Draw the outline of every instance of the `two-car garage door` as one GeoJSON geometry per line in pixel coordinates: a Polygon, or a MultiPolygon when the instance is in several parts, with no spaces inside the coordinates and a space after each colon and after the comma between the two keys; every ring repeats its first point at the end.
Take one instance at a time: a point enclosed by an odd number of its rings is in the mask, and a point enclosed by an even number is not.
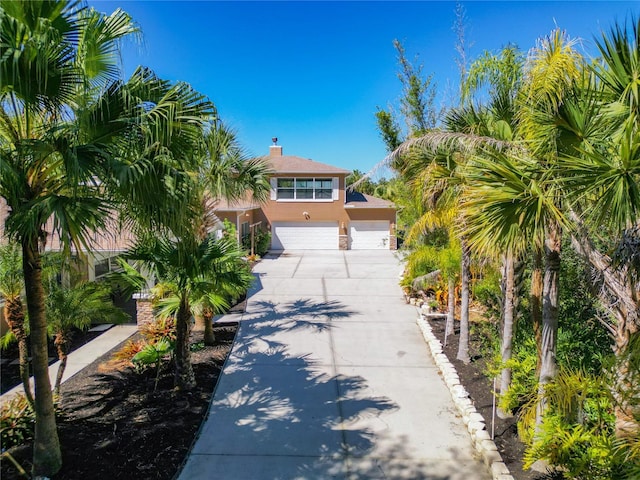
{"type": "Polygon", "coordinates": [[[339,235],[337,222],[274,222],[272,225],[272,235],[271,248],[274,250],[298,250],[321,249],[328,249],[337,250],[339,235]]]}

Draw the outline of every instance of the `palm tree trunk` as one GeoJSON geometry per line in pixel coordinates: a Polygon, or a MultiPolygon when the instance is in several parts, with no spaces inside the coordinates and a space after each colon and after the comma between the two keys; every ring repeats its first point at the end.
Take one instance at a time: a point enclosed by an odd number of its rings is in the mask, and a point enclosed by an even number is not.
{"type": "Polygon", "coordinates": [[[455,279],[453,275],[450,275],[448,281],[448,310],[445,328],[445,332],[444,345],[447,345],[448,336],[454,332],[455,318],[455,279]]]}
{"type": "Polygon", "coordinates": [[[206,310],[203,315],[204,321],[204,342],[206,346],[214,346],[215,342],[215,337],[213,329],[213,317],[214,315],[212,311],[206,310]]]}
{"type": "Polygon", "coordinates": [[[176,318],[176,343],[175,358],[176,362],[175,371],[175,384],[177,389],[182,390],[191,390],[195,385],[195,378],[190,356],[190,350],[189,346],[191,322],[191,313],[186,295],[181,298],[180,304],[176,318]]]}
{"type": "Polygon", "coordinates": [[[56,348],[58,354],[58,358],[60,362],[57,373],[54,388],[54,395],[59,398],[60,392],[60,388],[62,381],[67,362],[68,357],[67,353],[68,349],[68,343],[64,337],[63,332],[58,332],[55,337],[54,344],[56,348]]]}
{"type": "Polygon", "coordinates": [[[459,346],[457,355],[457,359],[466,364],[470,363],[469,350],[469,310],[470,296],[471,256],[470,248],[463,238],[461,241],[462,246],[461,269],[461,300],[460,327],[459,346]]]}
{"type": "MultiPolygon", "coordinates": [[[[512,353],[515,311],[515,301],[516,297],[515,290],[515,260],[512,253],[508,253],[504,256],[503,271],[503,309],[501,351],[501,361],[503,365],[500,378],[499,393],[503,394],[509,389],[511,381],[512,373],[510,368],[506,367],[506,363],[512,358],[512,353]]],[[[507,418],[510,414],[498,408],[498,416],[501,418],[507,418]]]]}
{"type": "Polygon", "coordinates": [[[558,302],[560,263],[561,240],[561,230],[557,224],[550,224],[545,245],[545,269],[543,281],[542,326],[542,338],[541,347],[542,359],[539,376],[539,401],[536,419],[537,429],[541,424],[547,405],[544,393],[545,386],[555,378],[557,373],[556,355],[558,322],[558,302]]]}
{"type": "Polygon", "coordinates": [[[213,313],[205,309],[202,314],[195,315],[194,331],[203,332],[203,341],[206,346],[213,346],[215,343],[215,336],[213,332],[212,324],[213,318],[213,313]]]}
{"type": "Polygon", "coordinates": [[[25,238],[22,244],[23,256],[23,269],[30,330],[32,362],[35,384],[35,427],[33,447],[33,476],[51,477],[61,469],[62,461],[59,439],[57,431],[51,384],[49,379],[48,366],[47,329],[44,302],[44,291],[42,283],[42,272],[41,257],[37,247],[37,238],[25,238]]]}
{"type": "Polygon", "coordinates": [[[19,296],[14,298],[5,298],[4,317],[10,329],[17,340],[19,353],[19,366],[20,376],[23,386],[26,398],[30,405],[34,408],[34,400],[31,387],[29,369],[29,358],[27,338],[24,324],[25,320],[24,309],[22,302],[19,296]]]}
{"type": "Polygon", "coordinates": [[[532,264],[530,295],[530,305],[533,328],[537,349],[536,376],[539,376],[540,368],[542,364],[542,303],[543,281],[543,276],[542,272],[543,268],[542,253],[541,249],[534,246],[532,264]]]}

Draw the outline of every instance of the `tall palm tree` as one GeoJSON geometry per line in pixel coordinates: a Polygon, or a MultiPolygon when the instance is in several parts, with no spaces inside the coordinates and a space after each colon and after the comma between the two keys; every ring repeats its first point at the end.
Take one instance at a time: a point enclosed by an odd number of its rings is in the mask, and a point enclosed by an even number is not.
{"type": "MultiPolygon", "coordinates": [[[[640,74],[640,19],[633,18],[625,24],[617,24],[595,41],[601,57],[588,66],[584,80],[572,91],[572,95],[554,119],[563,138],[567,138],[572,146],[559,159],[563,191],[567,192],[568,213],[573,245],[590,263],[602,288],[598,289],[599,298],[615,322],[616,355],[625,359],[626,351],[640,333],[640,276],[634,258],[638,258],[637,233],[640,222],[640,96],[636,82],[640,74]]],[[[630,401],[616,392],[616,432],[620,436],[637,434],[638,427],[630,401]]],[[[617,377],[616,390],[623,391],[628,374],[625,362],[621,362],[617,377]]]]}
{"type": "MultiPolygon", "coordinates": [[[[200,239],[205,238],[214,222],[212,210],[216,202],[222,199],[232,202],[239,200],[251,200],[261,203],[267,200],[270,192],[270,184],[268,179],[271,169],[267,159],[262,157],[249,157],[238,141],[236,133],[220,120],[216,119],[210,125],[205,134],[201,162],[198,168],[199,183],[202,189],[200,193],[203,215],[195,221],[200,239]]],[[[205,343],[209,345],[214,344],[212,318],[221,308],[211,296],[211,292],[202,292],[197,302],[200,311],[195,317],[195,329],[204,332],[205,343]]]]}
{"type": "Polygon", "coordinates": [[[31,336],[32,363],[35,380],[35,405],[36,419],[33,475],[52,476],[61,466],[61,456],[55,421],[47,361],[47,331],[42,280],[41,247],[47,240],[47,222],[52,221],[53,230],[67,249],[90,249],[90,231],[99,230],[117,205],[125,220],[135,215],[142,222],[157,224],[172,223],[176,229],[195,210],[188,194],[192,179],[183,170],[185,159],[182,153],[202,132],[203,125],[214,112],[213,105],[186,84],[172,85],[159,79],[149,70],[139,68],[126,83],[118,79],[117,46],[120,40],[138,31],[128,15],[119,10],[106,17],[74,1],[4,2],[0,4],[0,38],[3,54],[0,58],[0,192],[11,209],[6,224],[7,234],[21,244],[26,296],[31,336]]]}
{"type": "Polygon", "coordinates": [[[141,262],[160,281],[174,286],[174,295],[170,302],[176,317],[176,347],[175,356],[176,362],[175,379],[176,387],[185,390],[193,388],[195,380],[190,358],[189,339],[191,327],[192,307],[192,298],[202,299],[206,295],[211,303],[221,305],[221,293],[230,292],[238,293],[253,279],[246,269],[238,268],[242,261],[242,253],[234,239],[224,238],[217,240],[210,235],[201,241],[195,234],[190,237],[185,236],[175,239],[159,238],[154,236],[146,238],[138,244],[126,255],[129,259],[141,262]]]}
{"type": "Polygon", "coordinates": [[[9,235],[21,245],[27,306],[29,314],[32,362],[35,381],[35,412],[36,418],[33,475],[49,476],[60,470],[61,456],[55,421],[49,377],[42,268],[39,246],[45,238],[44,227],[48,219],[53,216],[55,226],[77,240],[81,239],[84,228],[98,227],[105,211],[96,192],[91,192],[92,174],[88,166],[93,164],[99,152],[77,138],[73,131],[61,129],[73,107],[81,104],[75,100],[100,73],[111,74],[105,68],[84,71],[81,67],[101,58],[103,66],[113,65],[111,53],[118,40],[136,30],[129,17],[118,10],[110,18],[116,20],[117,30],[111,22],[90,22],[104,17],[83,7],[78,2],[22,2],[2,1],[0,5],[0,41],[3,53],[0,60],[0,193],[6,200],[11,210],[6,226],[9,235]],[[79,48],[88,44],[88,38],[93,38],[93,46],[106,48],[79,48]],[[85,196],[86,200],[79,203],[74,198],[85,196]]]}

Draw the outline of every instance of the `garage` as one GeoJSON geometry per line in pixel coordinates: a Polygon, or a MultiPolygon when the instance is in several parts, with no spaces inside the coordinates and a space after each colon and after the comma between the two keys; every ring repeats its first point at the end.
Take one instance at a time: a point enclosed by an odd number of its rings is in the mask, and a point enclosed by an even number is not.
{"type": "Polygon", "coordinates": [[[338,239],[339,235],[337,222],[274,222],[272,225],[272,233],[271,248],[274,250],[302,250],[325,249],[338,250],[338,239]]]}
{"type": "Polygon", "coordinates": [[[390,239],[389,230],[390,225],[388,221],[352,221],[350,224],[350,249],[355,250],[389,249],[389,243],[390,239]]]}

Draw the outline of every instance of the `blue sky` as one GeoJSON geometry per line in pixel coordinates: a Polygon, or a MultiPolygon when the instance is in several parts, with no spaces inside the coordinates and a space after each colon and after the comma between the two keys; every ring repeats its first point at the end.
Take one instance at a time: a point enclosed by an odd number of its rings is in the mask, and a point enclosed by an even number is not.
{"type": "MultiPolygon", "coordinates": [[[[401,87],[396,75],[398,68],[393,40],[398,39],[404,44],[407,56],[422,65],[424,73],[433,73],[438,90],[437,106],[453,104],[457,83],[454,24],[456,3],[452,1],[373,2],[207,1],[115,1],[97,0],[88,3],[100,11],[109,13],[119,6],[130,13],[143,31],[143,45],[126,44],[123,51],[124,74],[129,75],[139,64],[151,67],[162,79],[185,81],[214,101],[223,120],[235,129],[242,144],[253,155],[267,155],[272,136],[277,136],[286,154],[295,155],[353,170],[367,171],[384,158],[386,152],[376,128],[374,115],[376,108],[398,103],[401,87]]],[[[603,30],[608,30],[614,22],[640,13],[639,2],[589,1],[497,2],[463,1],[467,16],[466,38],[472,44],[468,54],[471,60],[486,50],[496,51],[508,43],[515,43],[525,52],[557,25],[573,37],[581,38],[587,52],[594,53],[593,37],[603,30]]]]}

